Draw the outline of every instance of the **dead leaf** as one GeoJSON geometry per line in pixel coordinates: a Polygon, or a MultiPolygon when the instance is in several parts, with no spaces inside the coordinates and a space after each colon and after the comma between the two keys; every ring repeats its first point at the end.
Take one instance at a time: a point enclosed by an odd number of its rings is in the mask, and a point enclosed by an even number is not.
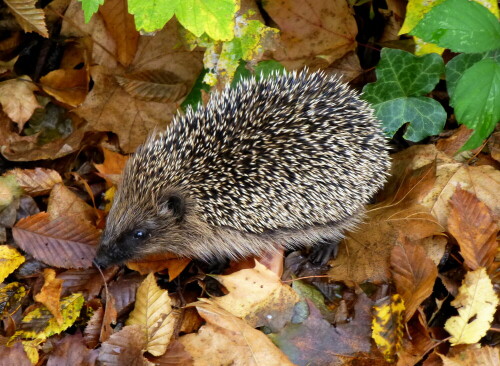
{"type": "Polygon", "coordinates": [[[116,76],[118,84],[128,93],[135,98],[145,101],[152,101],[162,103],[176,102],[186,95],[187,91],[187,87],[183,81],[176,75],[166,70],[146,70],[141,72],[126,74],[122,76],[116,76]]]}
{"type": "Polygon", "coordinates": [[[475,270],[484,267],[488,268],[493,262],[498,249],[497,235],[498,231],[498,226],[489,209],[485,204],[478,200],[476,196],[464,190],[459,185],[450,201],[451,208],[448,220],[448,229],[460,245],[460,251],[467,267],[471,270],[475,270]]]}
{"type": "Polygon", "coordinates": [[[112,324],[116,324],[117,316],[117,312],[115,306],[115,302],[114,298],[111,294],[107,294],[106,298],[106,302],[102,319],[102,324],[100,329],[99,340],[102,343],[108,340],[112,336],[113,332],[112,324]]]}
{"type": "Polygon", "coordinates": [[[25,193],[33,197],[48,194],[57,183],[62,183],[62,179],[59,173],[55,170],[43,168],[25,169],[16,168],[8,171],[5,175],[13,175],[25,193]]]}
{"type": "Polygon", "coordinates": [[[476,366],[481,365],[496,366],[500,366],[500,352],[498,348],[491,347],[485,346],[487,347],[475,348],[469,347],[459,352],[449,352],[454,354],[449,356],[439,355],[443,362],[443,366],[476,366]]]}
{"type": "Polygon", "coordinates": [[[191,261],[191,259],[183,258],[178,258],[178,256],[170,253],[150,255],[140,260],[127,262],[126,265],[129,269],[135,270],[141,274],[146,274],[160,272],[168,269],[169,279],[171,281],[177,277],[187,266],[191,261]]]}
{"type": "Polygon", "coordinates": [[[119,62],[124,66],[128,66],[132,63],[138,47],[139,33],[136,29],[133,15],[129,14],[127,1],[121,0],[107,0],[104,4],[99,7],[99,13],[101,14],[107,29],[111,35],[112,39],[116,42],[116,55],[119,62]]]}
{"type": "Polygon", "coordinates": [[[0,82],[0,103],[4,112],[10,119],[18,124],[18,130],[22,131],[25,123],[30,119],[33,113],[36,108],[42,108],[35,96],[34,91],[38,90],[37,86],[34,84],[29,76],[25,75],[12,79],[0,82]]]}
{"type": "Polygon", "coordinates": [[[387,361],[392,363],[396,360],[396,356],[402,348],[403,331],[404,327],[403,315],[405,308],[402,297],[398,294],[385,297],[378,300],[374,305],[374,317],[372,323],[372,337],[387,361]]]}
{"type": "Polygon", "coordinates": [[[94,164],[94,165],[104,179],[111,185],[116,185],[119,183],[120,177],[127,161],[129,160],[129,156],[120,154],[105,148],[103,150],[104,160],[102,164],[94,164]]]}
{"type": "Polygon", "coordinates": [[[293,0],[285,2],[264,2],[263,7],[266,12],[278,26],[280,30],[280,37],[283,47],[274,52],[272,58],[284,64],[287,69],[299,69],[305,66],[314,67],[327,66],[356,47],[355,39],[358,29],[351,9],[346,2],[334,2],[326,0],[312,1],[293,0]]]}
{"type": "Polygon", "coordinates": [[[52,71],[39,79],[43,90],[48,94],[52,96],[59,101],[73,107],[78,106],[84,102],[88,93],[89,83],[90,78],[88,69],[86,67],[79,69],[60,69],[52,71]]]}
{"type": "Polygon", "coordinates": [[[63,365],[82,366],[86,365],[93,366],[98,355],[97,351],[92,351],[85,347],[81,333],[79,332],[72,335],[67,335],[63,338],[55,345],[54,350],[48,357],[47,366],[59,366],[63,365]]]}
{"type": "Polygon", "coordinates": [[[278,366],[293,365],[288,359],[271,341],[265,334],[253,328],[237,317],[236,317],[207,300],[203,302],[198,302],[190,305],[195,306],[201,316],[205,319],[206,323],[199,329],[198,333],[181,336],[179,341],[191,356],[196,365],[217,365],[278,366]]]}
{"type": "Polygon", "coordinates": [[[19,221],[12,230],[15,241],[21,248],[43,262],[52,266],[63,268],[87,268],[92,266],[92,261],[95,256],[97,244],[100,234],[95,228],[86,222],[67,216],[51,221],[48,213],[43,212],[36,215],[28,217],[19,221]]]}
{"type": "Polygon", "coordinates": [[[153,364],[144,358],[143,354],[146,344],[146,337],[141,325],[129,325],[131,326],[126,326],[111,336],[110,339],[102,344],[98,358],[99,361],[109,366],[121,366],[125,365],[136,366],[153,366],[153,364]]]}
{"type": "Polygon", "coordinates": [[[391,270],[397,291],[403,299],[406,310],[405,313],[405,322],[408,322],[422,302],[431,295],[436,278],[438,273],[436,265],[432,260],[427,257],[423,247],[405,240],[402,246],[397,246],[393,248],[391,255],[391,270]]]}
{"type": "Polygon", "coordinates": [[[437,141],[436,146],[437,149],[452,157],[456,155],[460,149],[467,141],[473,132],[473,130],[469,129],[464,125],[462,125],[457,129],[456,129],[450,137],[446,138],[442,138],[437,141]]]}
{"type": "Polygon", "coordinates": [[[97,216],[93,207],[89,205],[63,184],[56,184],[53,188],[49,197],[49,200],[47,208],[51,220],[66,216],[70,216],[91,223],[95,222],[97,216]]]}
{"type": "Polygon", "coordinates": [[[254,268],[241,270],[229,275],[213,275],[230,293],[226,295],[212,299],[213,303],[219,306],[234,315],[244,319],[250,326],[255,327],[267,326],[276,332],[291,320],[295,305],[300,300],[298,295],[288,284],[283,284],[277,275],[256,261],[254,268]]]}
{"type": "Polygon", "coordinates": [[[32,364],[28,358],[21,342],[17,342],[10,346],[0,346],[0,366],[10,366],[14,365],[19,366],[32,366],[32,364]]]}
{"type": "Polygon", "coordinates": [[[62,285],[62,280],[56,278],[56,274],[54,270],[50,268],[46,268],[43,273],[44,277],[44,283],[42,288],[39,293],[35,295],[35,301],[36,301],[46,306],[47,308],[52,314],[59,324],[62,324],[63,320],[62,315],[60,309],[60,300],[62,285]]]}
{"type": "Polygon", "coordinates": [[[430,213],[428,209],[420,205],[412,204],[408,205],[404,202],[392,205],[385,202],[368,208],[365,221],[357,227],[355,231],[347,233],[345,240],[340,245],[339,252],[337,258],[331,261],[332,267],[327,274],[336,280],[348,283],[362,283],[366,281],[377,281],[388,282],[390,274],[389,267],[389,260],[392,249],[399,241],[401,236],[405,237],[412,241],[420,240],[438,233],[444,230],[430,213]]]}
{"type": "Polygon", "coordinates": [[[25,32],[36,32],[42,36],[48,39],[49,35],[45,21],[45,15],[42,9],[36,8],[36,0],[5,0],[5,3],[9,8],[14,16],[25,32]]]}

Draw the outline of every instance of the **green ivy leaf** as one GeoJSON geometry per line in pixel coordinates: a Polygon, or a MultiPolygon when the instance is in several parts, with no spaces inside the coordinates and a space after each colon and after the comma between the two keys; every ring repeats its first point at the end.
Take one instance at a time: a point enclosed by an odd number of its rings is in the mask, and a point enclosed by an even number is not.
{"type": "Polygon", "coordinates": [[[130,13],[134,15],[135,24],[138,30],[143,30],[147,32],[152,32],[163,28],[168,21],[172,18],[180,0],[157,0],[153,1],[135,0],[128,0],[128,9],[130,13]]]}
{"type": "Polygon", "coordinates": [[[492,59],[485,59],[478,62],[466,70],[456,85],[455,91],[451,99],[451,103],[455,110],[455,114],[458,122],[465,125],[469,128],[475,130],[473,134],[462,148],[462,150],[467,150],[475,148],[481,145],[482,141],[489,136],[494,129],[496,124],[500,121],[500,63],[492,59]]]}
{"type": "Polygon", "coordinates": [[[181,104],[181,108],[185,111],[190,105],[195,111],[202,101],[202,90],[209,93],[210,86],[203,82],[203,80],[208,70],[204,68],[199,75],[192,89],[181,104]]]}
{"type": "Polygon", "coordinates": [[[176,16],[179,21],[185,28],[198,37],[205,33],[214,40],[218,40],[227,41],[233,39],[234,35],[234,17],[239,8],[239,0],[183,0],[178,3],[177,9],[175,11],[176,16]]]}
{"type": "Polygon", "coordinates": [[[82,4],[82,8],[84,12],[85,23],[88,23],[93,14],[95,14],[98,10],[99,6],[103,4],[105,0],[79,0],[82,4]]]}
{"type": "Polygon", "coordinates": [[[374,106],[377,117],[382,120],[385,130],[392,135],[405,123],[410,122],[403,137],[408,140],[416,142],[420,141],[426,137],[440,133],[442,130],[446,121],[446,112],[443,108],[440,103],[433,99],[425,97],[410,97],[408,98],[398,98],[378,104],[374,106]]]}
{"type": "Polygon", "coordinates": [[[419,96],[424,95],[433,90],[444,70],[442,58],[436,54],[430,54],[419,57],[415,56],[410,53],[401,50],[384,48],[381,53],[381,59],[376,69],[377,82],[373,83],[367,84],[363,90],[363,94],[366,100],[372,103],[378,103],[400,97],[419,96]]]}
{"type": "Polygon", "coordinates": [[[417,24],[410,34],[418,37],[427,42],[431,42],[456,52],[478,53],[500,48],[500,24],[497,18],[483,6],[474,1],[464,0],[446,0],[429,11],[421,22],[417,24]]]}
{"type": "Polygon", "coordinates": [[[446,120],[446,112],[438,102],[423,96],[433,90],[444,70],[443,58],[436,54],[430,54],[420,57],[415,56],[408,52],[392,49],[383,49],[381,53],[381,59],[376,69],[377,81],[366,85],[363,91],[363,98],[373,104],[376,116],[380,119],[388,135],[392,136],[400,127],[409,122],[405,135],[406,140],[419,141],[428,136],[436,134],[442,131],[446,120]]]}

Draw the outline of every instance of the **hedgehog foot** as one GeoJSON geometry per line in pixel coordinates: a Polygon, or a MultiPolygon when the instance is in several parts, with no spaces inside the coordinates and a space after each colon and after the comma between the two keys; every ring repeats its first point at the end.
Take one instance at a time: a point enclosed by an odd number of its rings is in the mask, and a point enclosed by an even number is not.
{"type": "Polygon", "coordinates": [[[340,240],[336,239],[331,239],[329,240],[324,240],[316,244],[315,245],[309,255],[309,261],[315,264],[322,265],[326,265],[331,258],[337,257],[340,240]]]}

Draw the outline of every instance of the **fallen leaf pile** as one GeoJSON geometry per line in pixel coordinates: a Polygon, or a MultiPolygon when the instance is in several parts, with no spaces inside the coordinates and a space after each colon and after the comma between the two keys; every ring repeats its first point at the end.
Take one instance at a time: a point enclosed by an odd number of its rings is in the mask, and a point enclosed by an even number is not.
{"type": "MultiPolygon", "coordinates": [[[[401,149],[392,154],[392,170],[385,187],[368,207],[363,221],[339,243],[337,256],[325,266],[313,266],[301,251],[290,251],[270,257],[233,262],[222,269],[169,254],[153,256],[100,271],[92,263],[120,177],[129,156],[152,131],[164,129],[196,85],[208,60],[200,43],[193,44],[175,18],[154,34],[140,34],[124,1],[107,0],[87,24],[79,0],[46,0],[43,9],[35,7],[35,1],[6,1],[0,7],[13,25],[0,40],[0,316],[0,366],[23,365],[401,365],[500,365],[500,314],[498,310],[500,285],[500,256],[498,236],[500,225],[500,132],[494,133],[483,148],[463,153],[458,151],[468,136],[464,128],[452,129],[432,142],[401,149]]],[[[357,49],[356,37],[371,37],[358,17],[368,21],[373,9],[358,3],[354,9],[345,2],[292,0],[284,4],[278,1],[242,1],[242,9],[252,9],[255,19],[266,19],[277,30],[271,46],[258,51],[259,60],[275,59],[288,69],[327,68],[361,84],[364,73],[357,49]]],[[[380,42],[396,41],[404,17],[401,3],[387,2],[388,9],[378,9],[387,20],[380,42]]],[[[203,88],[198,88],[200,102],[208,97],[203,88]]]]}

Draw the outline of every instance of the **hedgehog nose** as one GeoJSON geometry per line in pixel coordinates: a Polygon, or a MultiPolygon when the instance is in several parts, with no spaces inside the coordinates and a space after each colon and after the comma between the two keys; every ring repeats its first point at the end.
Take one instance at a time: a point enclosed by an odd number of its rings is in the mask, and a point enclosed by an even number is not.
{"type": "Polygon", "coordinates": [[[100,255],[99,252],[96,257],[95,257],[93,261],[94,265],[98,267],[103,270],[110,266],[110,262],[109,258],[104,255],[100,255]]]}

